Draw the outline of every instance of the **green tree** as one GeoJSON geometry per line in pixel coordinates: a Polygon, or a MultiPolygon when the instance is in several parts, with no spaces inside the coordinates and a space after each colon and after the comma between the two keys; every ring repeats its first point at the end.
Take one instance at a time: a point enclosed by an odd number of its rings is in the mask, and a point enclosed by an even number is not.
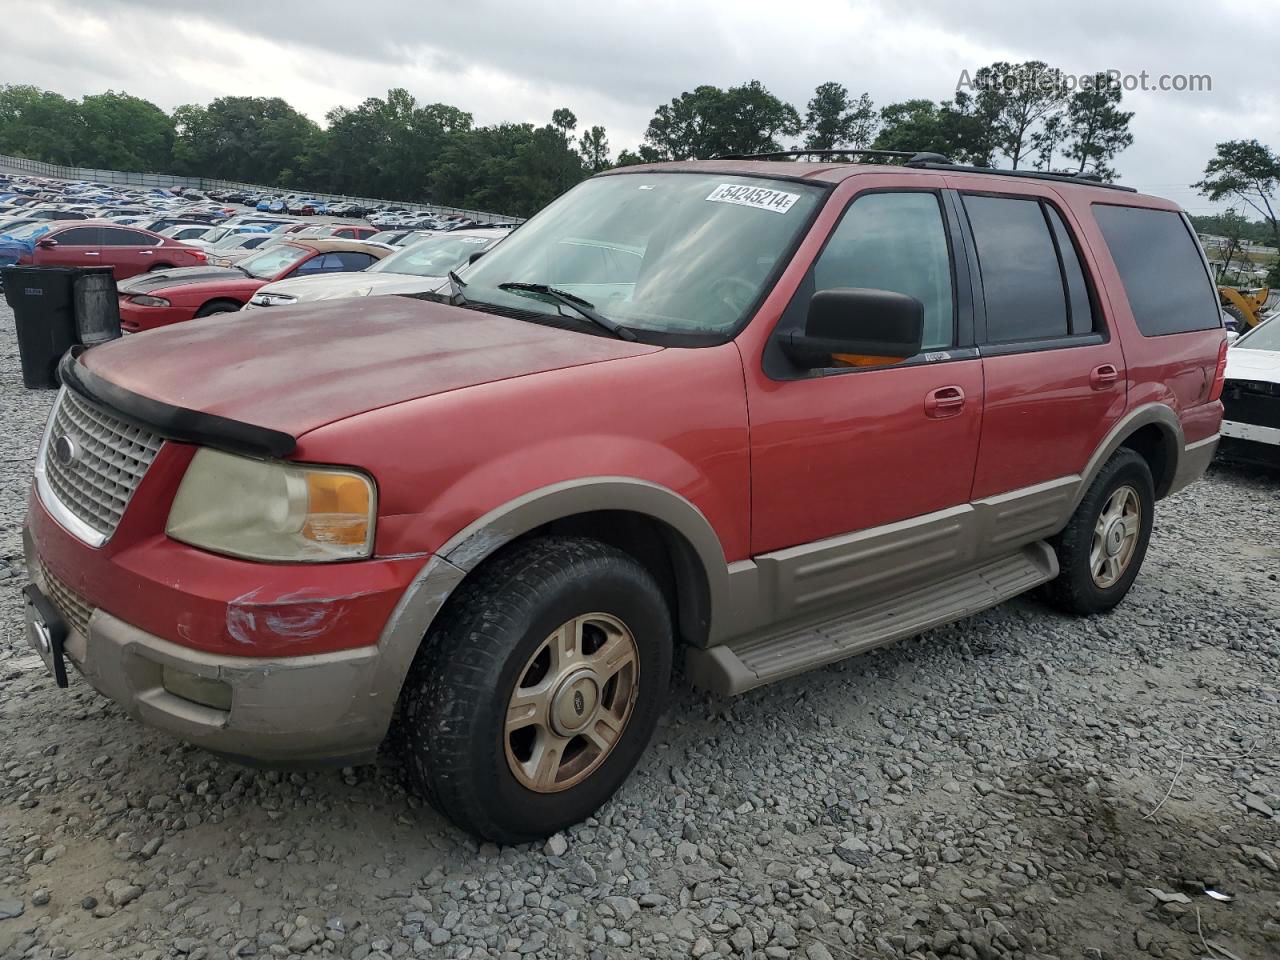
{"type": "Polygon", "coordinates": [[[559,131],[567,142],[577,126],[578,121],[576,116],[572,111],[567,108],[560,108],[552,112],[552,126],[559,131]]]}
{"type": "Polygon", "coordinates": [[[1276,194],[1280,186],[1280,157],[1268,146],[1255,139],[1226,141],[1217,145],[1215,155],[1206,165],[1203,179],[1192,185],[1212,201],[1218,201],[1231,197],[1243,202],[1261,216],[1269,228],[1273,244],[1280,248],[1280,225],[1276,211],[1276,194]]]}
{"type": "Polygon", "coordinates": [[[7,85],[0,88],[0,152],[57,164],[76,164],[80,159],[84,134],[82,117],[76,103],[58,94],[29,85],[7,85]]]}
{"type": "Polygon", "coordinates": [[[1012,169],[1017,169],[1025,157],[1035,147],[1033,136],[1038,126],[1050,117],[1062,111],[1067,101],[1068,92],[1064,84],[1061,71],[1041,61],[1032,61],[1016,64],[1000,61],[978,70],[972,81],[979,91],[975,97],[975,111],[990,119],[995,149],[1010,160],[1012,169]]]}
{"type": "Polygon", "coordinates": [[[1097,73],[1091,82],[1071,96],[1067,109],[1065,126],[1068,142],[1065,152],[1067,157],[1077,162],[1077,172],[1083,172],[1088,166],[1105,179],[1114,179],[1115,173],[1109,162],[1120,152],[1132,144],[1134,135],[1128,129],[1133,113],[1118,109],[1123,95],[1120,85],[1110,82],[1105,73],[1097,73]]]}
{"type": "Polygon", "coordinates": [[[102,94],[83,96],[79,109],[82,121],[82,139],[79,151],[80,162],[95,167],[126,171],[165,172],[170,170],[173,162],[174,121],[153,103],[127,94],[108,91],[102,94]]]}
{"type": "Polygon", "coordinates": [[[1065,114],[1059,113],[1045,119],[1040,129],[1033,134],[1030,141],[1035,160],[1034,165],[1037,170],[1052,172],[1056,153],[1068,135],[1065,114]]]}
{"type": "Polygon", "coordinates": [[[609,146],[605,128],[601,126],[596,125],[583,132],[580,138],[578,148],[585,167],[590,173],[597,173],[610,167],[609,146]]]}
{"type": "Polygon", "coordinates": [[[782,149],[777,137],[799,135],[802,125],[797,109],[773,95],[759,81],[753,80],[745,84],[725,90],[709,85],[700,86],[658,107],[646,131],[645,143],[664,159],[708,158],[716,155],[773,152],[782,149]]]}
{"type": "Polygon", "coordinates": [[[804,145],[807,149],[828,150],[843,147],[864,148],[870,143],[874,135],[878,118],[869,94],[864,92],[857,100],[852,100],[846,86],[834,81],[819,84],[807,106],[804,128],[809,133],[804,145]]]}
{"type": "Polygon", "coordinates": [[[173,116],[176,129],[174,157],[180,173],[264,184],[278,183],[283,171],[296,169],[301,159],[308,154],[320,132],[316,124],[280,98],[224,97],[213,101],[206,107],[187,104],[176,109],[173,116]]]}
{"type": "Polygon", "coordinates": [[[916,99],[888,105],[880,111],[880,130],[873,144],[876,149],[938,152],[957,162],[982,166],[989,165],[994,147],[991,127],[986,116],[978,111],[975,98],[961,91],[951,100],[938,103],[925,99],[916,99]]]}

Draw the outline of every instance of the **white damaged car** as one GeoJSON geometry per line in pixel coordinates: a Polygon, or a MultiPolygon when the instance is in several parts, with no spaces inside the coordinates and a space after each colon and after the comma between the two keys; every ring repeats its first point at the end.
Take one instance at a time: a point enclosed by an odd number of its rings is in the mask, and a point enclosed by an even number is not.
{"type": "Polygon", "coordinates": [[[1280,318],[1273,318],[1255,327],[1235,342],[1228,352],[1223,395],[1224,413],[1220,451],[1222,456],[1280,467],[1280,318]]]}
{"type": "Polygon", "coordinates": [[[511,228],[473,228],[432,236],[386,257],[363,271],[288,279],[269,284],[260,288],[244,309],[287,305],[324,300],[388,294],[414,294],[434,291],[447,279],[449,272],[462,266],[512,233],[511,228]]]}

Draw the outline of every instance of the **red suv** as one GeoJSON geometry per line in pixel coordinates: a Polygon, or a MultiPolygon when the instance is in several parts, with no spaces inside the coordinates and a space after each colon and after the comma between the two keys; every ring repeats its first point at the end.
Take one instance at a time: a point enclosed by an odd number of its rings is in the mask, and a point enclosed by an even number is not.
{"type": "Polygon", "coordinates": [[[112,266],[115,279],[121,280],[152,271],[204,265],[207,259],[204,251],[151,231],[104,222],[84,221],[69,221],[53,227],[36,240],[32,251],[19,259],[19,263],[40,266],[112,266]]]}
{"type": "Polygon", "coordinates": [[[1119,603],[1140,571],[1157,501],[1201,476],[1217,445],[1226,340],[1209,271],[1189,222],[1174,203],[1083,180],[956,167],[926,154],[901,166],[741,159],[620,168],[578,185],[428,298],[378,297],[291,307],[114,342],[63,361],[63,389],[39,455],[26,530],[30,640],[57,672],[69,658],[91,684],[142,721],[223,754],[274,764],[370,761],[396,716],[413,786],[459,825],[500,842],[533,839],[591,815],[625,780],[655,729],[679,650],[692,681],[723,694],[737,694],[967,615],[1034,588],[1060,609],[1094,615],[1119,603]]]}

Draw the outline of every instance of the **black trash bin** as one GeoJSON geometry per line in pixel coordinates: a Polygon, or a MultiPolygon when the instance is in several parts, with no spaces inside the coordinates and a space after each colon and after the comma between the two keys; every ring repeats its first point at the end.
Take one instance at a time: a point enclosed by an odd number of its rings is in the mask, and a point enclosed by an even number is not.
{"type": "Polygon", "coordinates": [[[68,349],[78,341],[74,309],[74,282],[80,272],[77,268],[12,266],[3,268],[4,297],[14,312],[24,385],[30,389],[49,389],[58,387],[57,365],[68,349]]]}
{"type": "Polygon", "coordinates": [[[122,337],[117,289],[113,275],[113,268],[108,266],[78,268],[79,275],[74,282],[74,309],[78,342],[88,347],[122,337]]]}

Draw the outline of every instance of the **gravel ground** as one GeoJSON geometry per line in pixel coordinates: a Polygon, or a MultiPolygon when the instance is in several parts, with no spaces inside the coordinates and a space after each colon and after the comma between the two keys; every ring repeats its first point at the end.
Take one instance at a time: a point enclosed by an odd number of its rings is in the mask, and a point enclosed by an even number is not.
{"type": "Polygon", "coordinates": [[[0,957],[120,958],[287,956],[488,958],[551,957],[983,958],[1260,958],[1280,956],[1280,545],[1280,477],[1229,466],[1160,506],[1151,553],[1130,598],[1110,617],[1068,620],[1027,598],[905,643],[726,702],[679,688],[643,764],[599,817],[541,844],[508,849],[478,844],[405,794],[394,756],[368,768],[300,773],[255,772],[221,761],[136,724],[73,675],[71,691],[58,691],[24,645],[19,590],[24,579],[20,531],[32,458],[52,395],[22,391],[7,310],[0,320],[0,830],[0,957]]]}

